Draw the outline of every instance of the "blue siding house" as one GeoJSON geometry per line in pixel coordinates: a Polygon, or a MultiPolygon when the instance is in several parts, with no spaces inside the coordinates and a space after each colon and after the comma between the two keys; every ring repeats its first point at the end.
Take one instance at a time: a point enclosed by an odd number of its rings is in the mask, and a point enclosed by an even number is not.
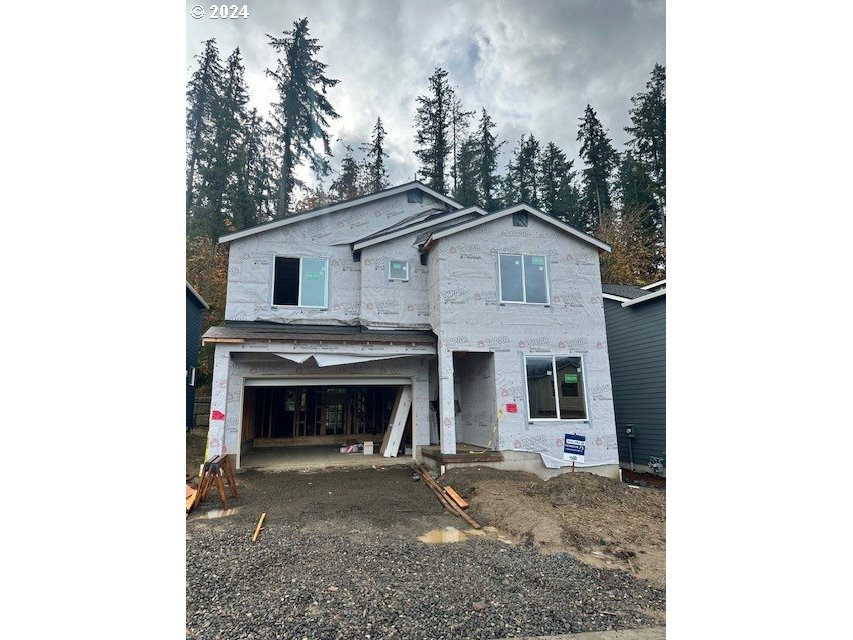
{"type": "Polygon", "coordinates": [[[666,280],[642,287],[606,284],[602,285],[611,372],[619,458],[621,467],[641,472],[653,472],[665,476],[666,452],[666,390],[665,367],[666,341],[666,280]]]}
{"type": "Polygon", "coordinates": [[[201,341],[202,313],[210,307],[187,281],[186,284],[186,428],[189,432],[193,425],[193,411],[195,396],[196,372],[201,341]]]}

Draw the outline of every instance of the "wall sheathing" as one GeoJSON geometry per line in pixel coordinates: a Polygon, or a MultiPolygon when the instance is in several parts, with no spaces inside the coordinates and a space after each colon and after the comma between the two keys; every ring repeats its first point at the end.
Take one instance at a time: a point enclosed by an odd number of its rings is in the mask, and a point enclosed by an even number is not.
{"type": "Polygon", "coordinates": [[[419,252],[413,243],[415,233],[362,249],[361,264],[361,301],[360,312],[363,324],[378,327],[430,328],[429,317],[429,306],[427,294],[428,282],[428,267],[421,265],[419,252]],[[409,260],[409,281],[389,281],[389,262],[391,260],[409,260]]]}
{"type": "Polygon", "coordinates": [[[597,248],[530,216],[527,227],[514,227],[510,215],[497,220],[438,240],[430,250],[428,288],[432,324],[438,338],[439,395],[442,450],[449,449],[444,439],[456,433],[453,405],[453,351],[490,351],[494,353],[496,416],[498,420],[498,449],[539,453],[546,468],[569,466],[563,460],[564,434],[575,433],[586,436],[586,455],[581,467],[618,464],[616,436],[597,248]],[[528,422],[523,355],[537,353],[582,356],[584,361],[585,386],[588,402],[588,421],[528,422]],[[520,253],[546,256],[551,305],[499,304],[498,253],[520,253]],[[518,412],[510,414],[507,404],[517,404],[518,412]]]}
{"type": "MultiPolygon", "coordinates": [[[[229,268],[225,315],[226,320],[343,325],[367,324],[360,321],[361,302],[360,297],[362,265],[353,259],[350,243],[377,232],[427,209],[447,207],[423,193],[421,203],[409,203],[406,193],[379,200],[231,241],[229,252],[229,268]],[[329,304],[326,310],[272,305],[272,285],[275,256],[329,258],[329,304]]],[[[383,306],[379,305],[374,317],[381,320],[387,316],[377,313],[383,306]]]]}
{"type": "Polygon", "coordinates": [[[352,376],[352,385],[358,385],[358,376],[389,376],[412,379],[413,393],[413,440],[415,445],[429,444],[429,361],[434,358],[434,348],[428,345],[413,346],[385,345],[352,345],[321,343],[304,343],[292,344],[247,342],[243,344],[216,344],[214,358],[214,378],[211,396],[212,415],[208,440],[207,457],[223,453],[236,454],[240,445],[240,428],[241,406],[245,378],[310,376],[323,377],[352,376]],[[278,357],[275,353],[343,353],[380,355],[385,351],[396,354],[405,351],[413,355],[365,362],[355,364],[319,367],[312,359],[300,364],[278,357]],[[222,419],[212,418],[221,413],[222,419]]]}

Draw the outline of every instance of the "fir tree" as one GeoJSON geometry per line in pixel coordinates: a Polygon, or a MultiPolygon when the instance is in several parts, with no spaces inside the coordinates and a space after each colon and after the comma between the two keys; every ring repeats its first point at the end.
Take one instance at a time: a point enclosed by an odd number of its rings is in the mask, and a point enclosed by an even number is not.
{"type": "Polygon", "coordinates": [[[269,192],[270,184],[269,164],[265,130],[263,119],[259,116],[256,109],[252,109],[247,118],[237,156],[235,181],[229,192],[229,205],[232,212],[232,225],[235,231],[255,225],[270,218],[269,192]]]}
{"type": "Polygon", "coordinates": [[[461,143],[457,162],[458,168],[457,183],[453,198],[465,206],[480,205],[480,196],[478,188],[478,177],[479,152],[477,141],[469,138],[461,143]]]}
{"type": "Polygon", "coordinates": [[[361,149],[365,156],[363,166],[363,172],[365,183],[365,193],[376,193],[388,187],[388,173],[385,167],[383,158],[388,157],[388,154],[384,152],[384,142],[386,135],[380,116],[378,117],[369,142],[361,145],[361,149]]]}
{"type": "Polygon", "coordinates": [[[327,89],[336,85],[339,81],[325,76],[326,65],[315,58],[322,48],[316,38],[309,38],[308,18],[304,18],[294,22],[292,30],[283,32],[283,38],[277,38],[267,34],[270,45],[280,57],[275,70],[266,69],[266,74],[276,81],[277,99],[273,106],[271,127],[275,137],[275,149],[280,159],[279,164],[277,218],[283,218],[290,210],[292,190],[300,184],[295,175],[295,169],[304,158],[308,160],[317,176],[328,175],[329,166],[325,156],[331,155],[327,128],[330,120],[339,117],[325,95],[327,89]],[[317,152],[312,144],[315,139],[322,142],[322,154],[317,152]]]}
{"type": "Polygon", "coordinates": [[[446,163],[451,151],[452,118],[454,94],[447,80],[447,71],[437,67],[429,80],[429,88],[427,94],[416,97],[418,104],[415,121],[416,134],[415,139],[419,147],[415,152],[421,166],[419,172],[429,186],[441,193],[446,193],[446,163]]]}
{"type": "Polygon", "coordinates": [[[539,169],[540,205],[541,209],[566,223],[579,228],[585,228],[580,209],[580,194],[575,182],[576,172],[572,170],[573,161],[567,160],[566,154],[554,142],[549,142],[539,157],[539,169]]]}
{"type": "Polygon", "coordinates": [[[219,98],[218,89],[222,81],[223,72],[215,39],[210,39],[203,42],[204,52],[194,57],[199,61],[198,67],[192,75],[187,88],[187,113],[186,118],[187,144],[186,210],[187,220],[189,221],[196,194],[196,174],[200,162],[204,161],[206,147],[209,143],[213,128],[214,109],[219,98]]]}
{"type": "Polygon", "coordinates": [[[505,142],[498,143],[492,131],[496,126],[484,107],[477,127],[476,138],[477,154],[476,158],[477,166],[477,181],[480,205],[489,212],[499,209],[500,204],[498,193],[500,179],[495,173],[498,162],[498,156],[500,148],[505,142]]]}
{"type": "Polygon", "coordinates": [[[651,78],[646,85],[646,90],[631,98],[633,106],[630,112],[632,125],[624,128],[631,136],[627,144],[633,155],[634,159],[640,163],[649,176],[654,186],[654,196],[657,201],[659,210],[665,211],[666,177],[666,70],[662,65],[656,64],[651,73],[651,78]]]}
{"type": "Polygon", "coordinates": [[[359,165],[353,157],[353,150],[351,146],[347,144],[346,149],[346,153],[341,162],[341,168],[338,176],[332,183],[330,187],[331,197],[336,201],[342,201],[352,199],[361,195],[361,190],[360,169],[359,165]]]}
{"type": "Polygon", "coordinates": [[[612,208],[611,187],[611,180],[618,158],[606,131],[591,106],[587,105],[578,131],[577,140],[581,142],[580,157],[584,162],[582,201],[585,228],[589,228],[600,223],[604,216],[612,208]]]}
{"type": "Polygon", "coordinates": [[[453,162],[451,169],[453,184],[453,192],[455,193],[457,189],[458,175],[458,154],[463,142],[463,138],[467,138],[468,125],[471,117],[476,112],[464,110],[461,100],[454,92],[451,105],[452,156],[453,162]]]}
{"type": "Polygon", "coordinates": [[[513,158],[508,167],[507,177],[512,183],[512,192],[516,199],[512,202],[505,202],[505,207],[522,202],[534,207],[539,207],[539,192],[538,167],[539,143],[531,132],[526,139],[523,135],[519,140],[518,145],[513,152],[513,158]]]}

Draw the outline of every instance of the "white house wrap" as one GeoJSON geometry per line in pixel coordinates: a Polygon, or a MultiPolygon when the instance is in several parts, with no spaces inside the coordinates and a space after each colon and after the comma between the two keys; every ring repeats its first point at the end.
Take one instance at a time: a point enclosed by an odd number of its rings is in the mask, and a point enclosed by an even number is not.
{"type": "Polygon", "coordinates": [[[503,451],[538,454],[547,469],[571,466],[563,455],[566,434],[584,435],[586,451],[581,466],[613,475],[618,459],[598,257],[607,245],[524,205],[492,214],[476,208],[467,209],[415,181],[362,199],[222,237],[230,246],[225,326],[212,328],[204,338],[216,343],[209,453],[238,453],[248,440],[240,438],[244,389],[255,380],[313,380],[355,385],[366,379],[412,385],[412,443],[416,452],[432,442],[449,456],[457,452],[457,442],[503,451]],[[326,275],[325,305],[274,304],[277,258],[327,258],[328,270],[309,283],[300,269],[298,287],[315,295],[326,275]],[[525,356],[549,356],[532,362],[548,375],[534,382],[537,406],[531,412],[525,356]],[[515,268],[522,274],[525,301],[502,301],[502,272],[508,293],[515,268]],[[437,403],[437,428],[430,430],[431,399],[437,403]]]}

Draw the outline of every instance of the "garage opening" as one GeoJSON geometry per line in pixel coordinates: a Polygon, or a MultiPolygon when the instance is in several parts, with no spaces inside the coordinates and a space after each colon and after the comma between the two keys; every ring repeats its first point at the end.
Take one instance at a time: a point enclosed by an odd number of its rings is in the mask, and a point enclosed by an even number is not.
{"type": "MultiPolygon", "coordinates": [[[[391,421],[398,394],[406,384],[387,384],[392,380],[375,380],[367,384],[346,384],[347,379],[319,381],[246,380],[243,397],[243,409],[241,435],[241,455],[263,451],[269,454],[269,449],[315,446],[324,448],[318,451],[326,455],[337,454],[341,446],[374,442],[374,452],[378,455],[383,436],[391,421]]],[[[412,438],[411,411],[409,413],[398,453],[405,453],[407,447],[411,447],[412,438]]]]}

